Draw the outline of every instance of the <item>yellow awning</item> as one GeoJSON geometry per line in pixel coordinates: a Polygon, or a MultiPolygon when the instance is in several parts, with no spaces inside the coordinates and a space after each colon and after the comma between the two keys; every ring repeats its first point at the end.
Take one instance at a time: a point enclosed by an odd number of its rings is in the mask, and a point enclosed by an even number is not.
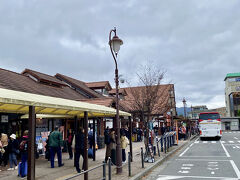
{"type": "MultiPolygon", "coordinates": [[[[89,117],[112,117],[116,115],[116,109],[111,108],[99,105],[92,104],[84,102],[65,99],[35,94],[6,89],[0,88],[0,112],[28,114],[29,106],[35,106],[35,114],[45,114],[62,115],[66,115],[82,117],[84,116],[84,111],[87,111],[89,117]]],[[[121,116],[131,116],[131,114],[126,112],[120,111],[119,114],[121,116]]]]}

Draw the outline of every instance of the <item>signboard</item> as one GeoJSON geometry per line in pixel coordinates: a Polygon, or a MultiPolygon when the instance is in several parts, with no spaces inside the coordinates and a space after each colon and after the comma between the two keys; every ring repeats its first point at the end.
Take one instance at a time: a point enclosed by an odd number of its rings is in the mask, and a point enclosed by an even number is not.
{"type": "Polygon", "coordinates": [[[8,123],[8,115],[2,115],[1,118],[1,122],[4,123],[8,123]]]}

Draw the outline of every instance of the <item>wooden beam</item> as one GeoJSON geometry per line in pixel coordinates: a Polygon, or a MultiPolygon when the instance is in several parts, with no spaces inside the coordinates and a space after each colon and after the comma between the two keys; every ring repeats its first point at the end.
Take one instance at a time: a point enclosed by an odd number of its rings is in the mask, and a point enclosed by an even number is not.
{"type": "Polygon", "coordinates": [[[131,163],[133,161],[133,157],[132,146],[132,119],[130,115],[129,118],[129,134],[130,140],[129,138],[130,142],[130,151],[131,159],[131,163]]]}
{"type": "Polygon", "coordinates": [[[96,159],[96,143],[95,139],[96,137],[95,136],[96,132],[95,127],[96,123],[94,122],[96,122],[96,118],[93,118],[93,161],[97,160],[96,159]]]}
{"type": "MultiPolygon", "coordinates": [[[[84,113],[84,171],[88,170],[88,113],[86,110],[84,113]]],[[[88,180],[88,173],[85,173],[84,176],[84,180],[88,180]]]]}
{"type": "Polygon", "coordinates": [[[28,168],[27,179],[30,180],[35,180],[35,148],[36,130],[36,122],[35,107],[33,106],[29,106],[29,118],[28,123],[29,129],[29,133],[28,138],[29,136],[28,147],[28,168]]]}

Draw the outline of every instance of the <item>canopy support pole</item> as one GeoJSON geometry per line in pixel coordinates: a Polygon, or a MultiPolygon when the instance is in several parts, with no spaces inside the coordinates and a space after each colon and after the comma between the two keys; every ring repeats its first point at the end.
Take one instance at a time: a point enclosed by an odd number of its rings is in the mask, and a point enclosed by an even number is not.
{"type": "Polygon", "coordinates": [[[95,135],[96,133],[95,125],[96,125],[95,121],[96,123],[96,118],[93,118],[93,161],[97,160],[96,159],[96,140],[95,142],[96,137],[95,135]]]}
{"type": "MultiPolygon", "coordinates": [[[[88,112],[84,111],[84,171],[88,170],[88,112]]],[[[84,180],[88,180],[88,173],[85,173],[84,176],[84,180]]]]}
{"type": "Polygon", "coordinates": [[[27,179],[30,180],[34,180],[35,178],[35,148],[36,126],[36,122],[35,107],[33,106],[29,106],[29,118],[28,122],[29,130],[28,138],[29,136],[28,147],[28,168],[27,179]]]}
{"type": "Polygon", "coordinates": [[[130,147],[130,151],[131,159],[131,163],[133,161],[133,157],[132,146],[132,120],[130,115],[129,118],[129,133],[130,147]]]}

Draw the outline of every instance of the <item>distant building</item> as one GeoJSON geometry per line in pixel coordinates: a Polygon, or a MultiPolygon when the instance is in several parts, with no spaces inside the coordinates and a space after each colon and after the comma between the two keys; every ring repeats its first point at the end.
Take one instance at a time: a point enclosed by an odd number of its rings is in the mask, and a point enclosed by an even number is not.
{"type": "Polygon", "coordinates": [[[226,109],[227,113],[226,111],[228,117],[239,117],[240,115],[240,73],[231,73],[227,74],[224,80],[225,82],[225,95],[226,109]]]}
{"type": "Polygon", "coordinates": [[[205,105],[201,105],[199,106],[191,106],[191,112],[188,113],[188,117],[191,119],[199,119],[199,114],[202,112],[207,112],[208,110],[207,106],[205,105]]]}

